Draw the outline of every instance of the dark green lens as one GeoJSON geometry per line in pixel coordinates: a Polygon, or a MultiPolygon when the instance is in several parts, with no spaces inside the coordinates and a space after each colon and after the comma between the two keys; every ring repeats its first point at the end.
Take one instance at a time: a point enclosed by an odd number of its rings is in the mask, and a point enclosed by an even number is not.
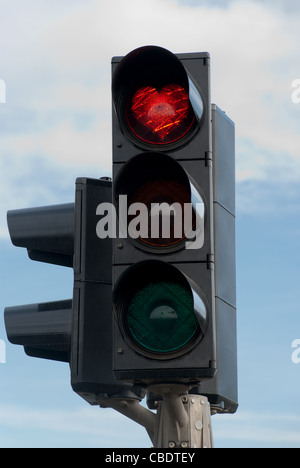
{"type": "Polygon", "coordinates": [[[135,294],[129,306],[127,313],[127,326],[135,342],[144,349],[159,353],[167,353],[174,352],[182,348],[192,341],[196,334],[199,328],[198,322],[194,313],[194,306],[193,297],[191,291],[183,285],[171,282],[160,282],[156,283],[152,283],[135,294]]]}

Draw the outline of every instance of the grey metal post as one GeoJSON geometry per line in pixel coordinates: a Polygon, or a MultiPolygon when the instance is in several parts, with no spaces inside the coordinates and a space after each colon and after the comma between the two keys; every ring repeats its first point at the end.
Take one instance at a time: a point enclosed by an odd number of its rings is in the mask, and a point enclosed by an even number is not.
{"type": "Polygon", "coordinates": [[[151,391],[162,398],[158,403],[158,409],[156,414],[142,406],[137,400],[113,399],[106,400],[100,406],[112,408],[141,425],[146,429],[151,440],[155,448],[166,448],[170,449],[181,448],[213,448],[213,441],[211,419],[211,411],[209,402],[207,398],[203,396],[188,394],[189,388],[182,385],[160,385],[151,387],[151,391]]]}

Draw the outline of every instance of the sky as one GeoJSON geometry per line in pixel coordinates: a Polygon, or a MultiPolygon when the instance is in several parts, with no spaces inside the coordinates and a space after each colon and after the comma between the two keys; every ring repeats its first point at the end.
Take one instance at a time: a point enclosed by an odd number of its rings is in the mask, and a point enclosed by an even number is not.
{"type": "Polygon", "coordinates": [[[71,270],[30,261],[24,249],[11,246],[6,224],[6,210],[73,202],[76,176],[98,177],[111,175],[111,57],[128,54],[132,49],[149,44],[162,46],[175,53],[208,51],[211,55],[212,100],[227,113],[236,125],[237,263],[238,343],[239,361],[239,409],[236,415],[213,416],[213,429],[216,448],[300,447],[300,365],[297,352],[291,345],[300,338],[299,280],[300,272],[300,104],[295,97],[294,81],[300,79],[300,6],[297,0],[112,0],[108,2],[91,0],[0,0],[0,342],[0,447],[150,447],[145,430],[113,411],[90,407],[71,390],[68,365],[28,358],[21,348],[7,343],[2,311],[8,306],[72,298],[73,279],[71,270]]]}

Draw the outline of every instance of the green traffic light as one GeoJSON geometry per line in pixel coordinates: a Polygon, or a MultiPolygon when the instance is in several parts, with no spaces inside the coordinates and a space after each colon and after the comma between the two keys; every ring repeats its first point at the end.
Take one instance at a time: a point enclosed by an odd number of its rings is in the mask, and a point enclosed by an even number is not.
{"type": "Polygon", "coordinates": [[[193,340],[199,330],[199,325],[194,312],[194,303],[193,296],[190,290],[181,284],[173,282],[159,282],[152,283],[140,290],[134,295],[128,309],[126,319],[128,329],[136,344],[142,348],[150,351],[162,354],[175,352],[183,348],[193,340]]]}

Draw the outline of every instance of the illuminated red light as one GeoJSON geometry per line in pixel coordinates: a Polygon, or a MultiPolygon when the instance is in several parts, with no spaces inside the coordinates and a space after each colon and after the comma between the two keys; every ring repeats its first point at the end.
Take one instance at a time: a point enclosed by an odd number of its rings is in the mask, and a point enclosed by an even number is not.
{"type": "Polygon", "coordinates": [[[195,116],[191,106],[188,93],[183,87],[175,84],[165,85],[159,92],[156,88],[148,86],[143,87],[136,91],[129,102],[127,108],[127,121],[131,130],[135,136],[147,143],[160,145],[171,144],[184,137],[192,127],[195,120],[195,116]]]}

